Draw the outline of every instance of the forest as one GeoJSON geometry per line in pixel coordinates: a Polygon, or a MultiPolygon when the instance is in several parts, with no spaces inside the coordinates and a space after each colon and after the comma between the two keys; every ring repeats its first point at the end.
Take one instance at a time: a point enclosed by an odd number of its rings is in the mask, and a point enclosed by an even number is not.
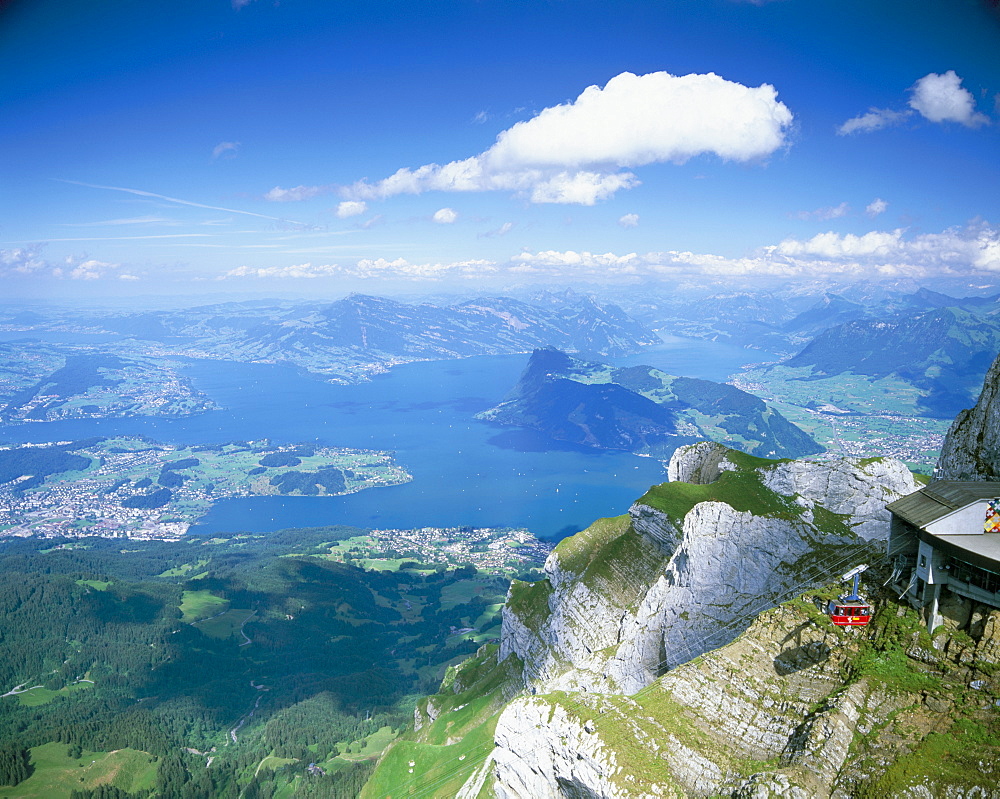
{"type": "Polygon", "coordinates": [[[5,539],[0,543],[0,614],[5,655],[0,666],[0,778],[0,797],[28,796],[34,780],[53,779],[64,797],[346,797],[356,795],[380,751],[410,722],[416,697],[435,691],[447,665],[469,656],[495,631],[508,580],[477,572],[473,566],[371,571],[326,559],[332,543],[360,533],[354,528],[332,527],[207,539],[191,536],[176,542],[88,539],[68,541],[5,539]],[[105,782],[88,778],[86,768],[117,752],[129,753],[130,764],[105,782]]]}

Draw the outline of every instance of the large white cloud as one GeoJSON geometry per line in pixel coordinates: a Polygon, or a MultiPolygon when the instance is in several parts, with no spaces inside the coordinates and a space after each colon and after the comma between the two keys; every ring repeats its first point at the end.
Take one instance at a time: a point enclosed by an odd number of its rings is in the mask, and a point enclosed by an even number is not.
{"type": "Polygon", "coordinates": [[[343,190],[347,199],[372,200],[427,191],[473,191],[506,190],[523,194],[535,203],[575,203],[589,205],[639,183],[630,169],[657,162],[682,163],[696,156],[710,154],[727,160],[744,162],[764,158],[785,145],[793,117],[770,84],[750,88],[711,73],[676,76],[663,72],[638,75],[626,72],[611,79],[604,87],[589,86],[572,102],[547,108],[534,117],[500,133],[493,147],[476,156],[442,165],[430,164],[414,169],[404,168],[378,183],[359,182],[343,190]]]}
{"type": "Polygon", "coordinates": [[[975,101],[972,94],[961,86],[962,80],[953,69],[941,74],[931,73],[918,80],[910,90],[911,95],[908,105],[932,122],[954,121],[972,128],[989,122],[986,116],[975,111],[975,101]]]}

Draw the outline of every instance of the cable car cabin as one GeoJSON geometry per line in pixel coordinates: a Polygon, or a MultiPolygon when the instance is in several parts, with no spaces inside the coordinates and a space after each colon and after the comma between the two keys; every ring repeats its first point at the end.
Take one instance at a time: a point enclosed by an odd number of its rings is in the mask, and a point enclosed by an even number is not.
{"type": "Polygon", "coordinates": [[[828,608],[828,612],[831,620],[836,626],[864,626],[868,624],[871,618],[871,606],[864,603],[839,600],[835,602],[831,601],[828,608]]]}

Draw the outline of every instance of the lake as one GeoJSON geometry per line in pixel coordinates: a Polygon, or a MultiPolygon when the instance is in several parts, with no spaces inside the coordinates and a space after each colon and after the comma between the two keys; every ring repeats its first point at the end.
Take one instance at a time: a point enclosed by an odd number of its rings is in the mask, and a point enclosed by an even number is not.
{"type": "MultiPolygon", "coordinates": [[[[548,440],[530,431],[499,427],[473,419],[475,413],[495,405],[516,382],[529,356],[511,355],[416,363],[399,366],[361,385],[333,386],[282,366],[194,360],[186,371],[196,385],[224,409],[182,419],[77,420],[0,427],[0,438],[14,442],[68,440],[96,435],[141,434],[165,442],[185,444],[268,438],[277,443],[312,442],[316,444],[393,451],[396,461],[413,475],[413,482],[398,486],[372,489],[341,497],[263,497],[220,500],[191,532],[209,535],[241,531],[265,532],[283,528],[343,524],[362,527],[479,526],[525,527],[540,537],[558,539],[584,528],[596,518],[621,514],[650,486],[666,479],[662,462],[617,451],[602,451],[548,440]]],[[[727,345],[681,340],[645,351],[651,358],[637,362],[686,364],[685,375],[723,379],[730,362],[761,359],[724,351],[727,345]]]]}

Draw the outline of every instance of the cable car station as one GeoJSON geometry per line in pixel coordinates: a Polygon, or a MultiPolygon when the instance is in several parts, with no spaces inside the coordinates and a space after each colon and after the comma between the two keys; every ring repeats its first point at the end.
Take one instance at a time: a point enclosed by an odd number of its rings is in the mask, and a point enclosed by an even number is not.
{"type": "Polygon", "coordinates": [[[954,596],[944,595],[944,599],[972,608],[976,602],[1000,609],[1000,482],[936,481],[922,489],[887,505],[892,514],[887,553],[894,567],[893,578],[913,606],[922,610],[929,631],[942,624],[941,608],[944,590],[954,596]]]}

